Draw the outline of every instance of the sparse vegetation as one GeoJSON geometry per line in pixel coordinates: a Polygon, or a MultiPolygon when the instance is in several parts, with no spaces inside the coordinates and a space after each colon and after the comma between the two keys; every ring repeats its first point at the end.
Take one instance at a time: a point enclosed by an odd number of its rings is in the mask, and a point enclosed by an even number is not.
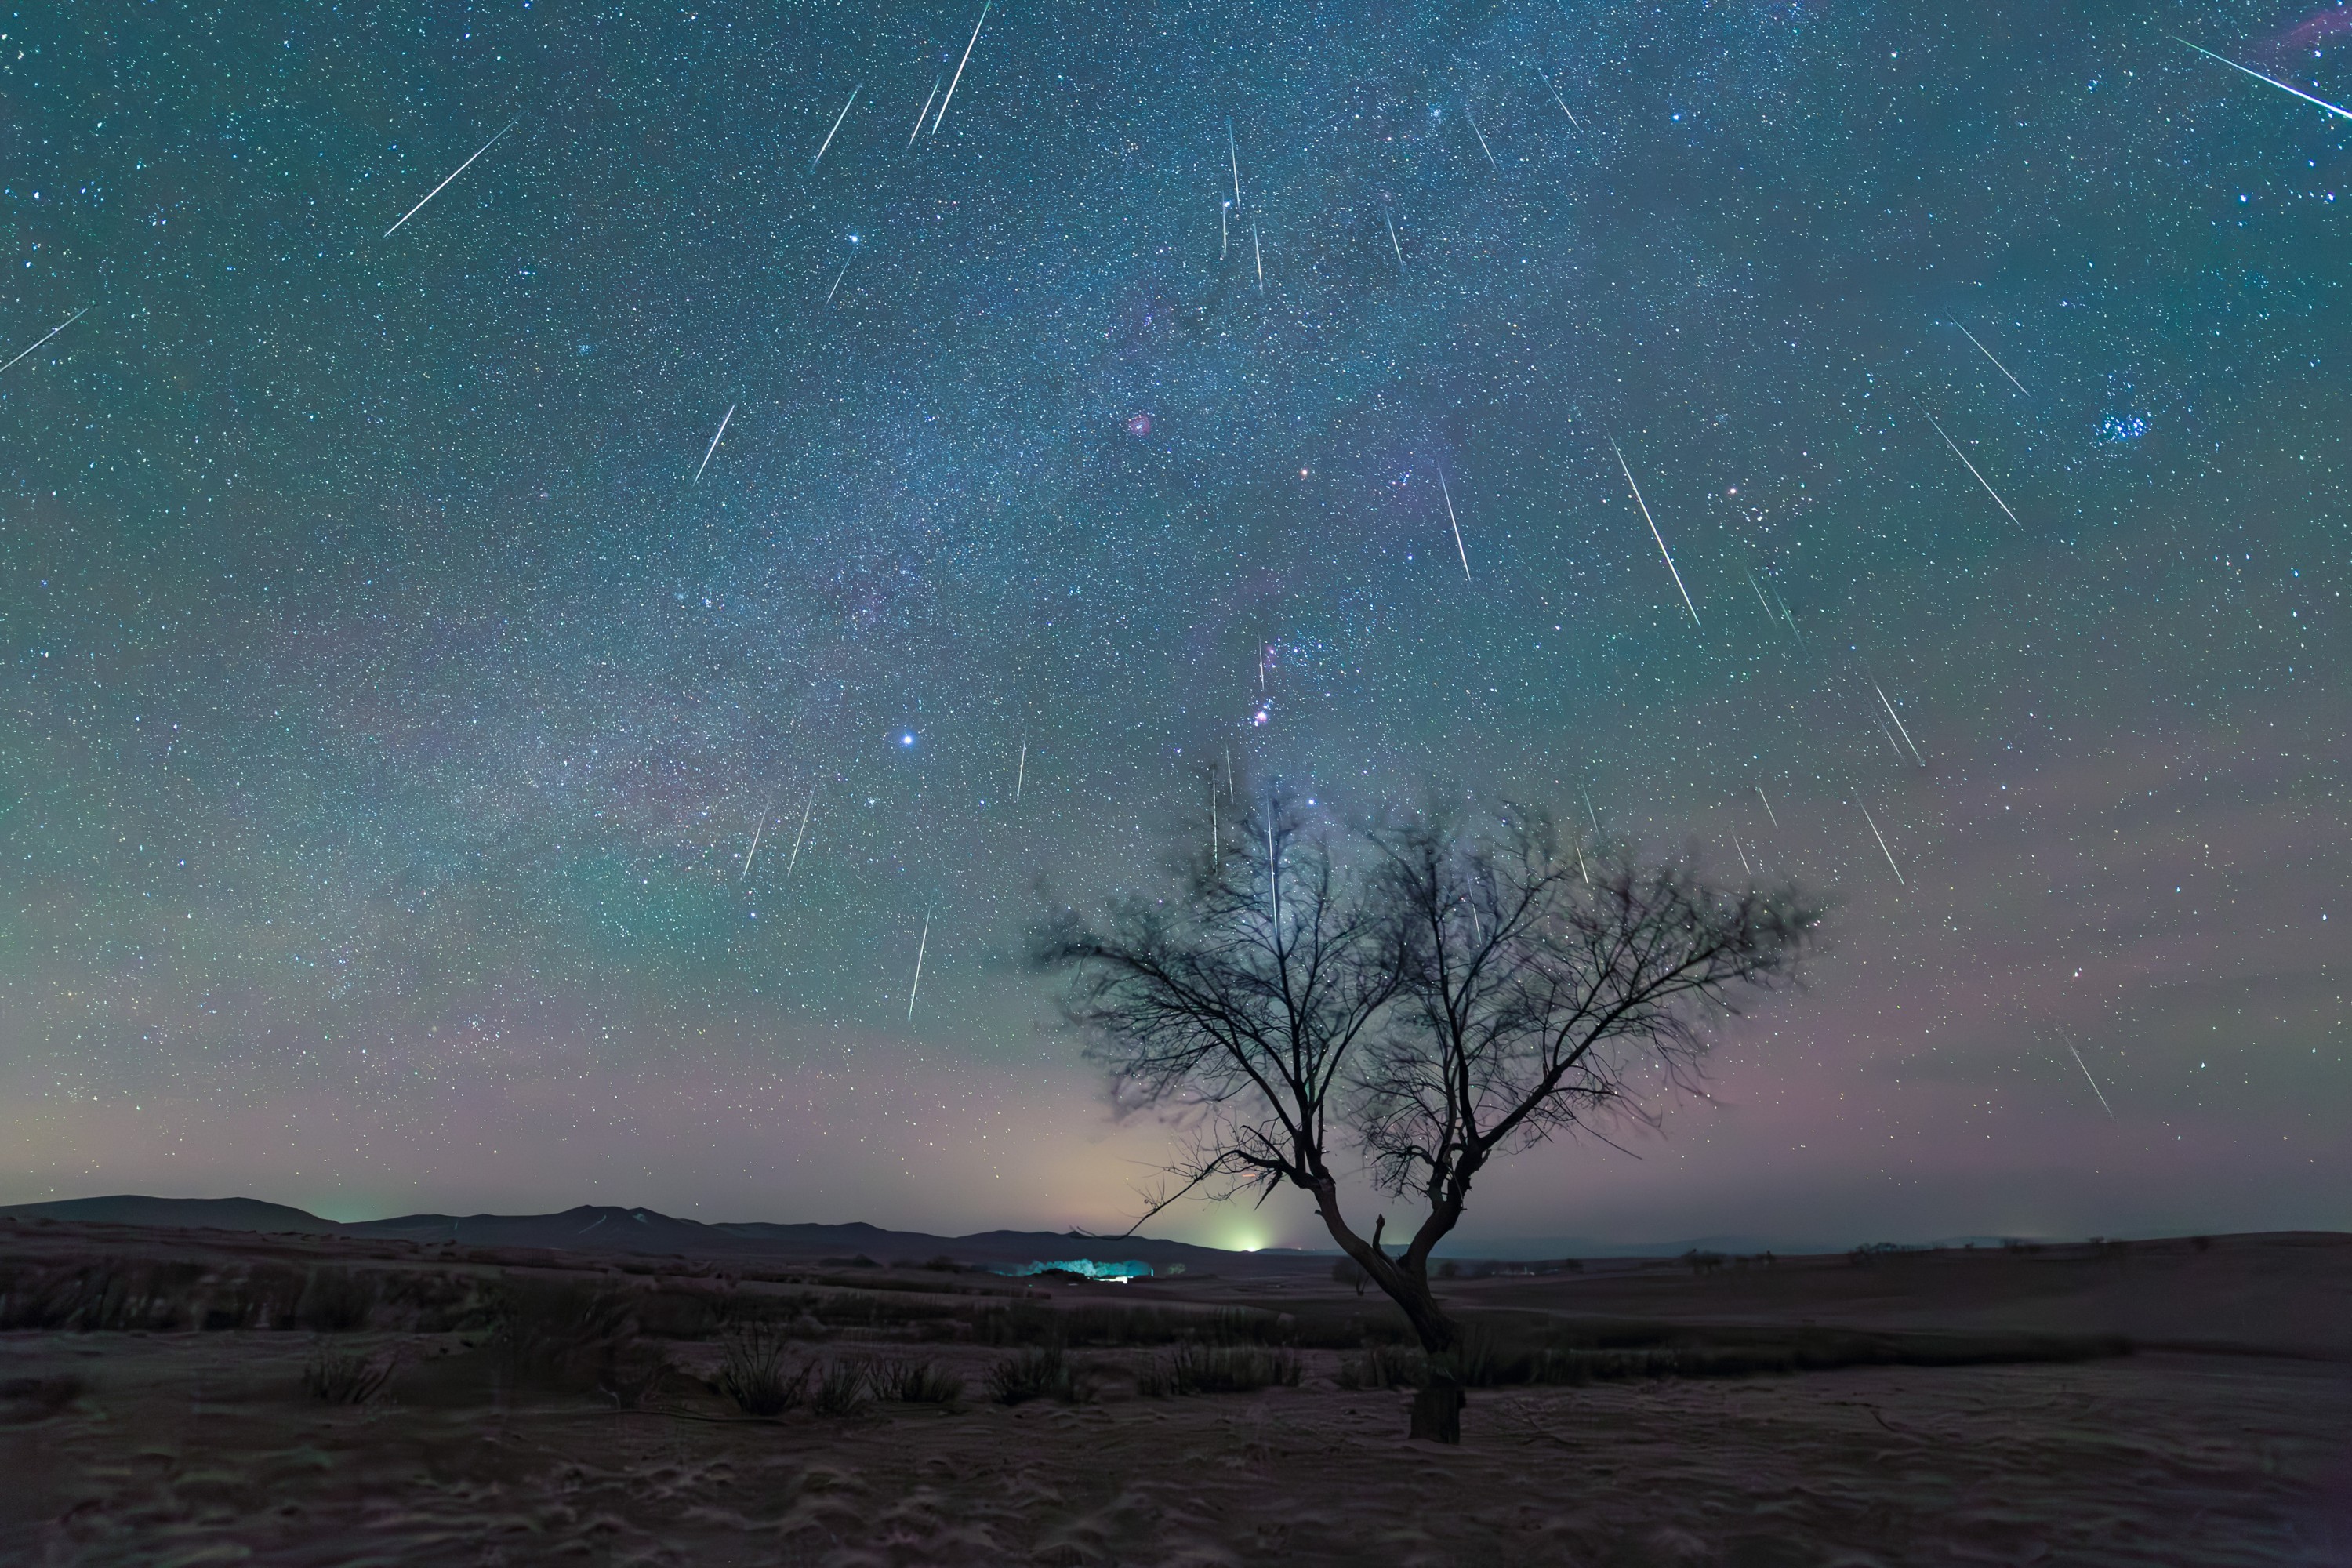
{"type": "Polygon", "coordinates": [[[1003,1405],[1016,1405],[1041,1398],[1052,1398],[1066,1405],[1089,1403],[1095,1394],[1092,1376],[1069,1360],[1060,1345],[1048,1345],[1023,1350],[998,1362],[991,1370],[990,1384],[994,1400],[1003,1405]]]}
{"type": "Polygon", "coordinates": [[[1391,1388],[1421,1385],[1426,1379],[1426,1357],[1420,1350],[1398,1344],[1366,1343],[1360,1355],[1342,1358],[1336,1379],[1342,1389],[1391,1388]]]}
{"type": "Polygon", "coordinates": [[[321,1267],[310,1270],[295,1310],[301,1327],[323,1333],[357,1331],[369,1326],[380,1293],[376,1283],[355,1276],[349,1268],[321,1267]]]}
{"type": "Polygon", "coordinates": [[[843,1417],[862,1413],[872,1402],[869,1369],[865,1363],[845,1358],[835,1358],[826,1362],[816,1373],[809,1397],[810,1409],[818,1416],[843,1417]]]}
{"type": "Polygon", "coordinates": [[[1303,1363],[1296,1352],[1251,1347],[1209,1347],[1181,1343],[1150,1358],[1137,1373],[1137,1394],[1148,1397],[1252,1392],[1272,1385],[1297,1386],[1302,1378],[1303,1363]]]}
{"type": "Polygon", "coordinates": [[[959,1402],[965,1388],[965,1379],[929,1360],[880,1361],[872,1367],[871,1381],[877,1397],[889,1402],[951,1405],[959,1402]]]}
{"type": "Polygon", "coordinates": [[[1516,1342],[1470,1324],[1440,1361],[1409,1346],[1368,1344],[1360,1354],[1341,1359],[1337,1378],[1341,1388],[1360,1389],[1423,1386],[1434,1372],[1463,1388],[1583,1384],[1639,1378],[1752,1376],[1874,1365],[1947,1366],[1993,1363],[2076,1362],[2128,1354],[2131,1343],[2119,1336],[1902,1334],[1811,1328],[1695,1330],[1664,1324],[1623,1323],[1538,1342],[1516,1342]]]}
{"type": "Polygon", "coordinates": [[[788,1372],[785,1366],[786,1336],[776,1325],[761,1322],[737,1325],[725,1338],[717,1382],[720,1390],[749,1415],[770,1419],[799,1405],[806,1391],[813,1366],[804,1363],[797,1372],[788,1372]]]}
{"type": "Polygon", "coordinates": [[[331,1405],[359,1405],[373,1402],[386,1391],[399,1365],[396,1353],[339,1349],[323,1341],[315,1346],[301,1373],[301,1387],[313,1398],[331,1405]]]}

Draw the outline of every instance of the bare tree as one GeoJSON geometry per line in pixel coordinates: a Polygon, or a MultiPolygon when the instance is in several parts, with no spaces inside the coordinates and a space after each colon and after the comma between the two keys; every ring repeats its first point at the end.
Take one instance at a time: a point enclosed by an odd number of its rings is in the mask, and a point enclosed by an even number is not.
{"type": "Polygon", "coordinates": [[[1278,798],[1244,816],[1214,850],[1191,864],[1172,897],[1121,900],[1098,925],[1066,911],[1040,933],[1037,962],[1070,975],[1064,1006],[1125,1108],[1173,1113],[1185,1142],[1154,1212],[1186,1193],[1265,1197],[1285,1184],[1307,1193],[1341,1251],[1402,1310],[1428,1356],[1433,1375],[1414,1401],[1412,1436],[1457,1442],[1462,1393],[1450,1370],[1458,1332],[1428,1283],[1431,1251],[1461,1221],[1475,1177],[1492,1161],[1612,1114],[1652,1118],[1651,1096],[1685,1081],[1704,1047],[1703,1021],[1790,975],[1817,924],[1818,911],[1792,889],[1717,890],[1675,866],[1643,868],[1622,855],[1596,867],[1580,845],[1569,862],[1548,819],[1508,813],[1490,825],[1436,816],[1349,841],[1347,856],[1278,798]],[[1383,1246],[1384,1215],[1364,1237],[1342,1215],[1337,1162],[1351,1146],[1383,1191],[1415,1198],[1426,1211],[1399,1254],[1383,1246]]]}

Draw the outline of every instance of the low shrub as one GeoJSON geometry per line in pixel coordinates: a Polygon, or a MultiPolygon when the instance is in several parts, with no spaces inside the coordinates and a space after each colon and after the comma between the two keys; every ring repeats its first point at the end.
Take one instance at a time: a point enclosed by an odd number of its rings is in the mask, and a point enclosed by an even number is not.
{"type": "Polygon", "coordinates": [[[961,1376],[928,1360],[887,1361],[876,1363],[871,1370],[871,1384],[877,1397],[888,1401],[910,1404],[953,1405],[961,1399],[966,1382],[961,1376]]]}
{"type": "Polygon", "coordinates": [[[1060,1310],[1048,1301],[1014,1300],[981,1309],[971,1318],[972,1339],[990,1345],[1118,1348],[1163,1345],[1182,1342],[1209,1343],[1296,1344],[1309,1321],[1286,1314],[1245,1309],[1192,1310],[1171,1306],[1088,1303],[1060,1310]]]}
{"type": "Polygon", "coordinates": [[[604,1282],[520,1277],[501,1278],[485,1291],[478,1309],[482,1337],[501,1376],[510,1383],[579,1391],[607,1390],[624,1375],[622,1363],[628,1363],[632,1378],[643,1370],[649,1353],[641,1344],[632,1294],[604,1282]]]}
{"type": "Polygon", "coordinates": [[[1058,1344],[1024,1350],[997,1363],[990,1373],[991,1388],[996,1402],[1010,1405],[1048,1396],[1065,1404],[1088,1403],[1094,1395],[1093,1381],[1085,1371],[1069,1361],[1058,1344]]]}
{"type": "Polygon", "coordinates": [[[293,1312],[299,1325],[316,1332],[344,1332],[369,1327],[380,1292],[380,1277],[356,1275],[348,1268],[321,1267],[310,1269],[293,1312]]]}
{"type": "Polygon", "coordinates": [[[1419,1386],[1427,1375],[1426,1359],[1419,1349],[1401,1345],[1367,1342],[1360,1355],[1342,1358],[1336,1378],[1340,1387],[1351,1390],[1419,1386]]]}
{"type": "Polygon", "coordinates": [[[814,1365],[806,1364],[789,1373],[783,1362],[787,1338],[777,1325],[755,1321],[732,1328],[726,1335],[717,1380],[719,1389],[747,1415],[764,1418],[777,1416],[803,1401],[814,1365]]]}
{"type": "Polygon", "coordinates": [[[395,1353],[336,1349],[323,1340],[316,1345],[301,1373],[301,1387],[313,1398],[329,1405],[362,1405],[375,1399],[387,1389],[399,1363],[395,1353]]]}
{"type": "Polygon", "coordinates": [[[860,1414],[871,1402],[869,1369],[864,1363],[838,1357],[824,1363],[808,1397],[811,1409],[817,1416],[842,1417],[860,1414]]]}
{"type": "Polygon", "coordinates": [[[1865,1365],[1940,1366],[2081,1361],[2131,1353],[2130,1342],[2120,1337],[2010,1334],[1953,1335],[1874,1332],[1814,1328],[1696,1329],[1659,1323],[1601,1324],[1541,1343],[1510,1340],[1479,1326],[1465,1328],[1452,1351],[1430,1359],[1413,1348],[1367,1344],[1360,1354],[1342,1359],[1337,1378],[1343,1389],[1419,1387],[1433,1371],[1468,1388],[1534,1384],[1570,1385],[1639,1378],[1731,1377],[1789,1373],[1865,1365]]]}
{"type": "Polygon", "coordinates": [[[1165,1352],[1151,1357],[1137,1373],[1137,1394],[1149,1397],[1255,1391],[1271,1385],[1297,1386],[1303,1373],[1303,1363],[1295,1352],[1248,1347],[1207,1347],[1181,1342],[1165,1352]]]}

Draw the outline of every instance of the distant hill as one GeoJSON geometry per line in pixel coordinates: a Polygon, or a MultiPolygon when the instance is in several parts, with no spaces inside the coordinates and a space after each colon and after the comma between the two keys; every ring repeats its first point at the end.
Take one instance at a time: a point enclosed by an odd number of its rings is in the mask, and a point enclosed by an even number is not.
{"type": "Polygon", "coordinates": [[[1107,1239],[1069,1234],[997,1231],[957,1237],[886,1229],[864,1223],[835,1224],[745,1222],[705,1224],[641,1208],[583,1205],[556,1215],[405,1215],[342,1226],[346,1234],[489,1247],[522,1247],[698,1257],[866,1257],[883,1262],[948,1257],[963,1263],[1000,1265],[1084,1258],[1104,1261],[1142,1260],[1160,1268],[1179,1262],[1192,1269],[1212,1268],[1238,1255],[1183,1243],[1147,1238],[1107,1239]]]}
{"type": "Polygon", "coordinates": [[[47,1218],[58,1221],[274,1233],[333,1233],[342,1228],[330,1221],[295,1207],[245,1197],[187,1199],[124,1194],[0,1206],[0,1216],[26,1220],[47,1218]]]}
{"type": "Polygon", "coordinates": [[[341,1225],[297,1208],[245,1198],[183,1199],[120,1195],[0,1207],[0,1217],[187,1228],[325,1234],[478,1247],[643,1254],[709,1259],[768,1258],[801,1260],[863,1257],[883,1263],[947,1257],[960,1263],[1001,1266],[1085,1259],[1100,1262],[1140,1260],[1161,1271],[1180,1263],[1191,1271],[1210,1271],[1244,1255],[1167,1240],[1100,1238],[1074,1234],[1001,1230],[958,1237],[884,1229],[868,1224],[703,1223],[644,1209],[586,1205],[555,1214],[532,1215],[419,1214],[341,1225]]]}

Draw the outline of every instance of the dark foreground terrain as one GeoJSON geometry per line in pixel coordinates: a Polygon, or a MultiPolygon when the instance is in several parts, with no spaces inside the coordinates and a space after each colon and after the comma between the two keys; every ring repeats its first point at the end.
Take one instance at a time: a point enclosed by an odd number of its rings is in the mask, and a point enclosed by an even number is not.
{"type": "Polygon", "coordinates": [[[0,1562],[14,1563],[2352,1563],[2352,1237],[2296,1236],[1872,1258],[1628,1263],[1451,1281],[1446,1289],[1474,1331],[1461,1370],[1474,1388],[1459,1449],[1404,1442],[1404,1386],[1421,1372],[1386,1310],[1297,1258],[1124,1286],[820,1259],[589,1258],[378,1240],[0,1223],[0,1562]]]}

